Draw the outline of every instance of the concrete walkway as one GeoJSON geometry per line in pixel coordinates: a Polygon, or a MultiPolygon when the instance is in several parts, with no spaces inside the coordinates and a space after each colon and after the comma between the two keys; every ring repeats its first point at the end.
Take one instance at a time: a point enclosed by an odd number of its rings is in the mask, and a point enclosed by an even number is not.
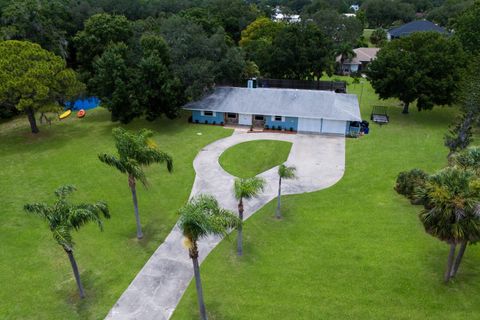
{"type": "MultiPolygon", "coordinates": [[[[219,156],[228,148],[241,142],[264,139],[289,141],[293,143],[287,162],[288,165],[296,165],[298,179],[282,181],[282,194],[293,194],[316,191],[333,185],[343,176],[345,159],[345,138],[336,136],[270,133],[249,133],[238,130],[231,136],[217,141],[205,147],[197,156],[194,161],[196,176],[191,194],[191,197],[201,193],[214,195],[222,207],[236,212],[237,204],[232,192],[234,177],[223,170],[218,162],[219,156]]],[[[160,320],[169,319],[193,277],[193,268],[186,249],[182,245],[183,236],[176,225],[171,232],[155,252],[110,311],[106,319],[130,320],[137,319],[146,320],[153,319],[160,320]]],[[[277,195],[278,185],[277,166],[259,175],[268,181],[264,193],[257,198],[245,202],[245,220],[277,195]]],[[[199,242],[201,262],[209,253],[222,239],[217,237],[210,237],[199,242]]]]}

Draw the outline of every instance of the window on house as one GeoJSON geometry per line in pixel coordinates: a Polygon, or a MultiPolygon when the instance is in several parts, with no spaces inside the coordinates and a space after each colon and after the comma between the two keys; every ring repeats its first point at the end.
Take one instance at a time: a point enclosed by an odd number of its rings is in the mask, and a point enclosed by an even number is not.
{"type": "Polygon", "coordinates": [[[211,111],[204,111],[204,116],[213,116],[213,112],[211,111]]]}
{"type": "Polygon", "coordinates": [[[282,122],[282,116],[274,116],[274,121],[277,121],[282,122]]]}
{"type": "Polygon", "coordinates": [[[260,121],[264,121],[264,116],[262,115],[255,115],[255,120],[260,121]]]}
{"type": "Polygon", "coordinates": [[[234,119],[238,118],[237,117],[237,114],[235,113],[227,113],[227,118],[234,119]]]}

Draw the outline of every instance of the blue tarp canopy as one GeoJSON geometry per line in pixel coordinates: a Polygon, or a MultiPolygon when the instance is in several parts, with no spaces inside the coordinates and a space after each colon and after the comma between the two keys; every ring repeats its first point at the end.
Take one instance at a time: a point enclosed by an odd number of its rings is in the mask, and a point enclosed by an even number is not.
{"type": "Polygon", "coordinates": [[[74,102],[73,103],[73,107],[71,107],[72,103],[68,102],[66,103],[67,109],[71,109],[73,111],[77,111],[81,109],[87,110],[95,108],[100,104],[100,100],[96,97],[90,97],[83,99],[79,99],[74,102]]]}

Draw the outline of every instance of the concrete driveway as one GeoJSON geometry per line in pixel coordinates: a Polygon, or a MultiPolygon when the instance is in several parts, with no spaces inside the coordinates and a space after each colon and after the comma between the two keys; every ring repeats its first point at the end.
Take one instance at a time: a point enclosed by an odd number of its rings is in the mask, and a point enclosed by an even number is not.
{"type": "MultiPolygon", "coordinates": [[[[234,177],[224,171],[218,162],[220,155],[228,148],[242,142],[257,140],[282,140],[294,143],[286,164],[296,166],[298,179],[282,181],[282,194],[293,194],[311,192],[332,186],[343,177],[345,162],[345,138],[338,136],[268,133],[252,133],[236,130],[232,136],[217,141],[205,147],[197,156],[194,161],[196,176],[190,197],[203,193],[214,195],[223,207],[236,212],[237,204],[232,192],[234,177]]],[[[171,232],[155,252],[110,311],[105,319],[138,319],[147,320],[152,319],[161,320],[170,318],[193,276],[192,264],[187,251],[182,244],[183,236],[176,225],[171,232]]],[[[263,194],[259,197],[245,202],[245,220],[264,205],[276,197],[278,190],[277,166],[258,175],[266,179],[267,184],[263,194]]],[[[210,237],[199,242],[201,262],[212,250],[222,239],[218,237],[210,237]]]]}

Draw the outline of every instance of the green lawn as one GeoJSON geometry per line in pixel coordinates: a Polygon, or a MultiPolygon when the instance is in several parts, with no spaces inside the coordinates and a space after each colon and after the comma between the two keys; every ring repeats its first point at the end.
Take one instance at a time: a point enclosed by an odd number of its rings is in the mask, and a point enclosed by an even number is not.
{"type": "Polygon", "coordinates": [[[164,120],[152,122],[136,121],[126,127],[130,129],[150,128],[156,132],[154,138],[161,149],[170,153],[174,160],[174,174],[168,174],[165,168],[155,165],[146,171],[151,185],[148,190],[139,185],[138,192],[141,219],[144,227],[145,239],[136,241],[133,207],[126,177],[100,162],[97,158],[99,152],[115,152],[110,130],[119,125],[109,122],[109,113],[102,109],[89,112],[84,119],[70,118],[64,121],[40,127],[41,133],[33,137],[29,132],[26,117],[0,124],[0,197],[1,201],[0,248],[0,319],[102,319],[154,251],[169,232],[178,218],[176,211],[188,198],[194,178],[192,161],[201,148],[211,142],[230,135],[232,131],[216,126],[188,125],[185,117],[176,121],[164,120]],[[29,202],[54,200],[53,190],[63,184],[74,184],[78,188],[74,201],[94,201],[102,199],[110,204],[112,219],[106,222],[104,232],[99,232],[95,226],[88,226],[73,235],[77,245],[75,253],[88,298],[80,302],[71,269],[66,255],[53,239],[45,223],[36,217],[26,215],[21,208],[29,202]]]}
{"type": "Polygon", "coordinates": [[[258,174],[283,163],[287,160],[292,145],[290,142],[270,140],[255,140],[257,141],[244,142],[229,148],[220,156],[219,161],[224,170],[237,177],[244,178],[254,177],[258,174]]]}
{"type": "MultiPolygon", "coordinates": [[[[391,124],[380,126],[371,123],[371,134],[357,139],[346,139],[346,171],[343,179],[331,188],[314,193],[282,197],[284,220],[273,219],[275,203],[271,202],[247,221],[244,226],[244,257],[238,258],[235,254],[235,240],[223,241],[204,262],[201,267],[206,304],[211,320],[260,319],[420,319],[478,319],[480,312],[478,296],[480,289],[480,251],[477,245],[468,248],[457,279],[448,285],[443,285],[442,278],[448,252],[447,246],[425,233],[417,217],[420,207],[414,207],[405,199],[394,192],[393,185],[398,172],[416,167],[432,172],[446,165],[447,149],[443,147],[443,136],[456,114],[454,109],[437,107],[432,111],[417,112],[413,107],[410,115],[403,115],[396,101],[378,101],[367,82],[363,86],[362,115],[368,120],[372,105],[387,105],[391,120],[391,124]]],[[[172,319],[198,319],[198,314],[194,287],[190,285],[172,319]]],[[[349,86],[349,92],[361,93],[362,85],[349,86]]]]}
{"type": "Polygon", "coordinates": [[[374,30],[375,29],[364,29],[363,34],[364,37],[368,44],[368,47],[373,47],[375,46],[371,43],[370,38],[374,30]]]}

